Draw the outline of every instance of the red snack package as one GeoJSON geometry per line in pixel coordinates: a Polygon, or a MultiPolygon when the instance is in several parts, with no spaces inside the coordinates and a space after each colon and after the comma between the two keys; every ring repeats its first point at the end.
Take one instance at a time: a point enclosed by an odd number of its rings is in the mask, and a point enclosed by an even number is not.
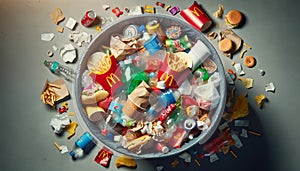
{"type": "Polygon", "coordinates": [[[107,111],[110,104],[113,99],[113,98],[114,97],[110,96],[108,97],[103,100],[98,102],[97,105],[102,108],[106,111],[107,111]]]}
{"type": "Polygon", "coordinates": [[[187,135],[188,133],[183,129],[179,127],[177,127],[175,131],[172,136],[172,137],[169,142],[169,145],[174,148],[180,148],[182,143],[184,139],[187,135]]]}
{"type": "Polygon", "coordinates": [[[194,3],[187,9],[181,11],[180,14],[183,18],[198,30],[202,31],[202,32],[206,30],[211,26],[212,22],[210,18],[208,17],[206,13],[196,1],[194,1],[194,3]]]}
{"type": "Polygon", "coordinates": [[[110,162],[110,160],[113,154],[110,150],[105,147],[103,147],[98,153],[94,160],[96,163],[100,164],[105,167],[108,167],[110,162]]]}

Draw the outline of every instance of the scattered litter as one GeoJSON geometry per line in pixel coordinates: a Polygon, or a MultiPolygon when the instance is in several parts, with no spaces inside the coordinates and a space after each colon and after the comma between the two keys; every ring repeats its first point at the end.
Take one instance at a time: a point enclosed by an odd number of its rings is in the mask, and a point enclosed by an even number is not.
{"type": "Polygon", "coordinates": [[[101,32],[102,30],[101,26],[99,25],[98,26],[97,25],[95,29],[97,30],[95,31],[101,32]]]}
{"type": "Polygon", "coordinates": [[[231,57],[234,53],[239,52],[237,51],[241,48],[243,40],[236,34],[230,29],[225,29],[227,30],[220,31],[220,40],[226,39],[230,39],[231,40],[233,45],[229,52],[223,52],[225,56],[231,57]]]}
{"type": "Polygon", "coordinates": [[[228,69],[228,73],[232,80],[236,80],[237,77],[235,72],[231,69],[228,69]]]}
{"type": "Polygon", "coordinates": [[[190,163],[191,161],[191,155],[189,153],[186,152],[182,153],[180,156],[179,154],[179,158],[184,159],[184,161],[190,163]]]}
{"type": "Polygon", "coordinates": [[[54,146],[60,151],[62,151],[62,149],[60,145],[58,143],[54,142],[54,146]]]}
{"type": "Polygon", "coordinates": [[[237,135],[236,134],[232,134],[231,136],[235,143],[234,145],[238,148],[241,148],[243,145],[241,141],[237,135]]]}
{"type": "Polygon", "coordinates": [[[50,15],[51,18],[56,25],[59,25],[57,24],[65,19],[65,17],[62,12],[60,8],[55,8],[50,15]]]}
{"type": "Polygon", "coordinates": [[[143,14],[143,12],[142,7],[138,5],[139,6],[136,6],[132,11],[131,9],[130,13],[128,13],[129,16],[134,15],[139,15],[143,14]]]}
{"type": "Polygon", "coordinates": [[[250,45],[244,42],[243,41],[243,46],[244,46],[249,49],[251,50],[252,48],[250,45]]]}
{"type": "Polygon", "coordinates": [[[117,17],[121,16],[123,13],[120,9],[119,7],[116,7],[112,9],[112,11],[116,16],[117,17]]]}
{"type": "Polygon", "coordinates": [[[110,5],[106,4],[104,4],[103,6],[102,4],[102,8],[107,11],[109,8],[110,10],[110,5]]]}
{"type": "Polygon", "coordinates": [[[201,166],[200,162],[196,159],[194,159],[195,163],[200,167],[201,166]]]}
{"type": "Polygon", "coordinates": [[[60,107],[58,110],[59,114],[61,114],[67,112],[67,108],[63,107],[60,107]]]}
{"type": "Polygon", "coordinates": [[[63,33],[64,29],[64,27],[59,26],[57,29],[58,32],[63,33]]]}
{"type": "Polygon", "coordinates": [[[54,53],[50,50],[47,52],[48,57],[52,57],[54,53]]]}
{"type": "Polygon", "coordinates": [[[55,36],[54,33],[45,33],[41,34],[41,40],[44,41],[49,41],[53,40],[55,36]]]}
{"type": "Polygon", "coordinates": [[[226,72],[225,75],[226,82],[229,84],[234,85],[234,81],[230,75],[230,74],[226,72]]]}
{"type": "Polygon", "coordinates": [[[237,158],[237,156],[233,150],[230,150],[230,153],[235,157],[233,158],[237,158]]]}
{"type": "Polygon", "coordinates": [[[68,111],[69,107],[68,109],[68,103],[67,102],[63,102],[62,105],[62,107],[66,108],[68,111]]]}
{"type": "Polygon", "coordinates": [[[170,11],[169,10],[172,6],[171,5],[167,5],[165,9],[166,11],[170,11]]]}
{"type": "Polygon", "coordinates": [[[265,71],[261,69],[258,69],[260,75],[263,76],[265,75],[265,71]]]}
{"type": "Polygon", "coordinates": [[[235,102],[233,106],[233,113],[231,117],[231,120],[233,120],[247,116],[249,114],[248,105],[248,101],[246,97],[242,95],[241,95],[237,97],[236,96],[235,102]]]}
{"type": "Polygon", "coordinates": [[[248,137],[248,133],[246,129],[243,128],[241,133],[240,136],[246,138],[248,137]]]}
{"type": "Polygon", "coordinates": [[[144,8],[144,12],[149,13],[150,13],[154,14],[155,12],[155,7],[150,5],[145,5],[144,8]]]}
{"type": "Polygon", "coordinates": [[[217,154],[214,154],[210,155],[210,162],[212,163],[218,160],[219,160],[219,158],[217,154]]]}
{"type": "Polygon", "coordinates": [[[245,75],[245,72],[244,72],[240,63],[235,63],[234,67],[236,71],[236,74],[237,72],[240,76],[245,75]]]}
{"type": "Polygon", "coordinates": [[[63,145],[59,146],[61,147],[61,152],[60,150],[61,154],[64,154],[68,152],[68,150],[67,146],[63,145]]]}
{"type": "Polygon", "coordinates": [[[123,155],[123,156],[118,157],[116,160],[115,164],[117,168],[124,166],[126,167],[135,168],[137,167],[137,164],[133,158],[126,156],[123,155]]]}
{"type": "Polygon", "coordinates": [[[253,81],[255,81],[251,78],[238,77],[239,80],[242,81],[242,82],[245,87],[245,88],[249,89],[253,87],[253,81]]]}
{"type": "Polygon", "coordinates": [[[217,11],[213,13],[213,16],[217,18],[222,18],[224,10],[224,6],[220,4],[218,4],[218,10],[217,11]]]}
{"type": "Polygon", "coordinates": [[[263,94],[259,94],[261,95],[255,96],[256,103],[257,101],[258,108],[262,108],[262,106],[263,102],[267,99],[265,95],[263,94]]]}
{"type": "Polygon", "coordinates": [[[210,40],[212,40],[216,38],[218,34],[215,32],[211,32],[207,33],[207,38],[210,40]]]}
{"type": "Polygon", "coordinates": [[[92,39],[92,35],[89,34],[85,32],[75,31],[73,31],[73,32],[69,34],[69,39],[71,40],[80,47],[81,47],[83,43],[89,44],[90,43],[92,39]]]}
{"type": "MultiPolygon", "coordinates": [[[[111,152],[108,148],[104,147],[101,147],[103,148],[99,151],[94,160],[96,163],[100,164],[105,167],[109,167],[110,160],[113,154],[112,151],[111,152]]],[[[117,165],[116,165],[117,167],[119,166],[117,165]]],[[[117,164],[117,161],[116,162],[117,164]]]]}
{"type": "Polygon", "coordinates": [[[69,63],[75,62],[73,61],[77,58],[76,51],[75,47],[70,43],[65,45],[60,49],[60,52],[59,53],[62,58],[64,62],[71,62],[69,63]]]}
{"type": "Polygon", "coordinates": [[[159,6],[163,8],[165,7],[165,4],[161,2],[157,2],[155,3],[157,7],[158,6],[159,6]]]}
{"type": "Polygon", "coordinates": [[[239,127],[248,127],[250,122],[248,121],[250,120],[235,120],[234,122],[234,126],[239,127]]]}
{"type": "Polygon", "coordinates": [[[169,12],[174,16],[180,12],[180,10],[178,6],[173,6],[175,7],[170,8],[169,12]]]}
{"type": "Polygon", "coordinates": [[[265,85],[265,91],[268,92],[275,92],[275,88],[276,89],[273,83],[271,82],[266,84],[265,85]]]}
{"type": "Polygon", "coordinates": [[[241,52],[240,57],[241,58],[243,58],[244,54],[248,51],[245,49],[241,52]]]}
{"type": "Polygon", "coordinates": [[[218,129],[221,131],[223,131],[227,128],[229,128],[229,126],[227,122],[225,122],[219,126],[218,129]]]}
{"type": "Polygon", "coordinates": [[[157,167],[156,165],[156,170],[158,171],[162,171],[164,167],[162,165],[158,165],[157,167]]]}
{"type": "Polygon", "coordinates": [[[231,65],[234,66],[235,65],[235,61],[232,61],[231,65]]]}
{"type": "Polygon", "coordinates": [[[255,66],[256,64],[256,59],[252,56],[248,55],[250,56],[246,56],[244,59],[244,63],[247,67],[251,68],[255,66]]]}
{"type": "Polygon", "coordinates": [[[73,136],[75,135],[76,129],[78,125],[76,122],[73,121],[65,127],[66,131],[69,133],[67,137],[69,139],[73,136]]]}
{"type": "Polygon", "coordinates": [[[176,167],[179,163],[178,159],[177,158],[173,158],[175,159],[171,162],[171,166],[173,167],[176,167]]]}
{"type": "Polygon", "coordinates": [[[70,116],[74,116],[76,114],[73,112],[69,112],[68,115],[70,116]]]}
{"type": "Polygon", "coordinates": [[[63,79],[60,78],[53,82],[46,81],[40,97],[43,102],[44,103],[49,105],[52,107],[54,107],[54,103],[63,99],[68,96],[69,96],[69,93],[65,83],[63,79]]]}
{"type": "Polygon", "coordinates": [[[131,10],[127,7],[125,7],[124,9],[128,14],[130,11],[131,10]]]}
{"type": "Polygon", "coordinates": [[[52,127],[55,134],[61,134],[66,126],[70,124],[71,123],[69,117],[68,119],[68,115],[56,115],[51,119],[50,124],[51,128],[52,127]]]}
{"type": "Polygon", "coordinates": [[[69,29],[72,30],[73,30],[76,24],[77,24],[76,20],[70,17],[69,19],[68,17],[68,20],[65,26],[69,29]]]}
{"type": "Polygon", "coordinates": [[[52,48],[54,51],[57,51],[58,49],[56,45],[53,45],[52,48]]]}
{"type": "Polygon", "coordinates": [[[261,134],[253,131],[249,131],[248,129],[248,133],[253,135],[260,136],[261,136],[261,134]]]}

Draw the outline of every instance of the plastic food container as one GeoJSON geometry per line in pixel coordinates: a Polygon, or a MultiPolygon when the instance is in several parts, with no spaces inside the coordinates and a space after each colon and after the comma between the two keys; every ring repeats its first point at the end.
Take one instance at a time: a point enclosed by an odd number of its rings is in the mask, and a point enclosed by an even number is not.
{"type": "MultiPolygon", "coordinates": [[[[115,151],[116,153],[124,154],[136,158],[154,158],[165,157],[180,153],[188,149],[197,144],[203,144],[210,138],[217,128],[221,119],[224,110],[226,98],[226,83],[223,65],[222,64],[216,51],[203,34],[195,29],[186,22],[180,19],[170,16],[159,14],[142,14],[144,15],[126,17],[119,19],[114,23],[108,26],[98,35],[94,39],[79,59],[76,71],[77,75],[73,85],[73,96],[76,116],[78,119],[81,127],[92,134],[99,143],[100,146],[104,145],[115,151]],[[212,84],[216,84],[216,90],[218,93],[218,99],[217,103],[214,103],[214,108],[208,112],[211,123],[207,129],[203,130],[200,134],[184,143],[181,144],[180,148],[170,148],[170,151],[166,153],[154,150],[143,153],[144,152],[139,153],[133,152],[123,147],[118,143],[102,134],[97,124],[89,120],[86,114],[86,109],[84,104],[82,104],[81,97],[81,93],[83,89],[82,84],[82,75],[87,69],[88,58],[95,52],[103,51],[103,45],[109,48],[109,43],[112,35],[117,34],[124,34],[124,29],[129,25],[141,25],[149,23],[147,22],[155,20],[160,23],[162,30],[165,31],[167,27],[174,26],[179,26],[181,29],[181,34],[182,36],[186,35],[194,46],[197,41],[202,42],[201,46],[205,45],[208,50],[210,55],[207,57],[213,60],[217,67],[218,79],[212,79],[212,84]]],[[[197,56],[197,52],[196,48],[190,52],[197,56]]],[[[198,90],[205,90],[205,86],[198,90]]],[[[201,96],[200,92],[197,93],[201,96]]]]}

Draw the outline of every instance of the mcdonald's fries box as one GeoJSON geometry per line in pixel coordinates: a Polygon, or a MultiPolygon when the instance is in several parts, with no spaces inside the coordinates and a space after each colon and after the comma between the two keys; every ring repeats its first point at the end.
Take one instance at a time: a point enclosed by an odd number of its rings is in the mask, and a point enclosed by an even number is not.
{"type": "Polygon", "coordinates": [[[95,137],[99,144],[103,144],[117,153],[124,154],[136,158],[155,158],[169,156],[182,152],[197,144],[204,144],[216,130],[223,114],[226,98],[226,80],[223,66],[216,51],[203,34],[185,21],[174,17],[161,14],[143,14],[145,15],[129,16],[119,20],[103,29],[93,40],[80,58],[76,71],[77,75],[73,87],[76,115],[82,126],[95,137]]]}

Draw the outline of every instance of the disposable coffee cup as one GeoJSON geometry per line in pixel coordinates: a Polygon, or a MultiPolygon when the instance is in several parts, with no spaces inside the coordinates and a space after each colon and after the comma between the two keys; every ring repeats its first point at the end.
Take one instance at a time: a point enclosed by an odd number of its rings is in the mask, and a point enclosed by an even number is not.
{"type": "Polygon", "coordinates": [[[191,49],[188,54],[191,57],[192,61],[192,71],[196,70],[200,65],[203,62],[211,55],[210,50],[208,48],[202,41],[198,40],[194,46],[191,49]]]}

